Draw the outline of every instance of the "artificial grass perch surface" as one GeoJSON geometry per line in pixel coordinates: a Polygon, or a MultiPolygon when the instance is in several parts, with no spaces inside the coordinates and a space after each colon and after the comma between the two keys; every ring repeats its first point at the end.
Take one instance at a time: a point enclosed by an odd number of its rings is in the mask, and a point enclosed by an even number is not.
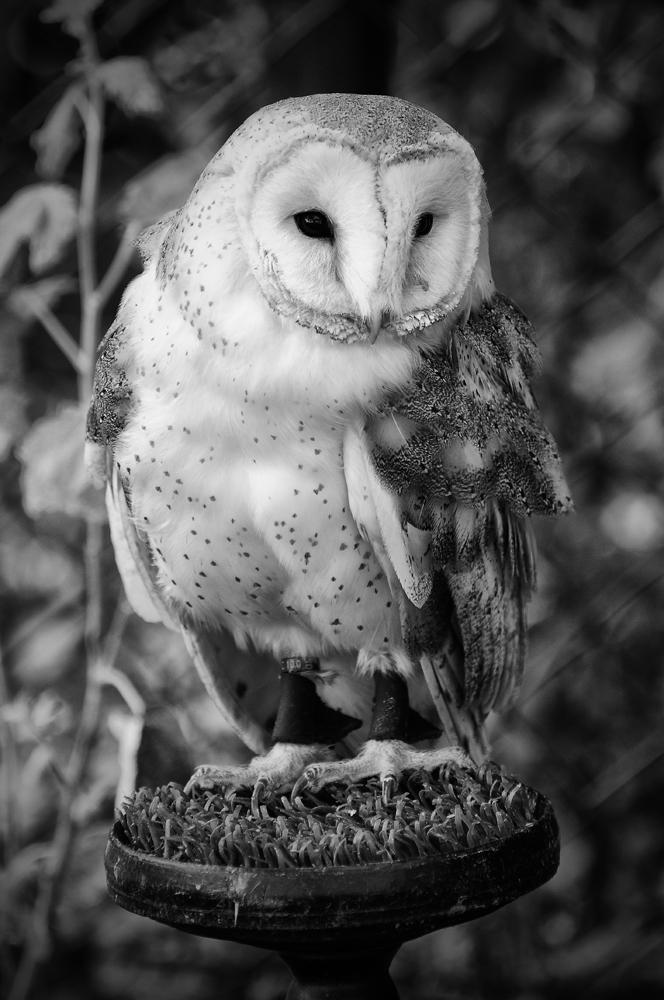
{"type": "Polygon", "coordinates": [[[264,868],[358,866],[458,853],[506,839],[517,831],[533,825],[544,801],[540,794],[505,774],[497,764],[486,760],[475,773],[449,764],[437,770],[405,772],[388,801],[383,800],[380,779],[374,777],[358,783],[334,783],[315,795],[308,792],[294,798],[272,794],[252,809],[251,789],[239,789],[227,799],[222,794],[196,788],[186,795],[181,786],[172,782],[153,791],[143,787],[127,798],[117,816],[130,847],[163,858],[206,865],[264,868]]]}

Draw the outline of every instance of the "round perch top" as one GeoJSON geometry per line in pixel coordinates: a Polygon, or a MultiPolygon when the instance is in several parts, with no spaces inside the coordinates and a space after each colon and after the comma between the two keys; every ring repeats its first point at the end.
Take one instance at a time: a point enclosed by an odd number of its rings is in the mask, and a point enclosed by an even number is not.
{"type": "Polygon", "coordinates": [[[451,765],[432,775],[424,771],[407,774],[387,802],[382,799],[379,781],[373,779],[354,785],[334,785],[315,796],[306,793],[294,801],[276,795],[252,808],[250,793],[226,799],[202,790],[186,796],[176,784],[152,792],[142,788],[127,801],[110,837],[105,859],[110,894],[118,905],[191,933],[235,940],[277,950],[347,946],[384,947],[491,912],[551,879],[559,862],[558,828],[550,803],[539,793],[506,776],[489,761],[474,776],[451,765]]]}

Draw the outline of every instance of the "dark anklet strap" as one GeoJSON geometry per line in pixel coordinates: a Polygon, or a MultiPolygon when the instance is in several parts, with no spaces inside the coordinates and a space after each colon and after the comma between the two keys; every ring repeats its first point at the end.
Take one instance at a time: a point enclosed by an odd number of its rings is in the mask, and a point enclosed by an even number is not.
{"type": "Polygon", "coordinates": [[[379,673],[374,676],[375,692],[374,708],[371,728],[369,734],[369,739],[380,740],[395,739],[406,740],[408,735],[408,722],[409,702],[407,685],[404,679],[396,674],[387,674],[379,673]]]}
{"type": "Polygon", "coordinates": [[[397,674],[381,674],[375,674],[375,698],[371,729],[368,738],[375,740],[388,740],[395,739],[410,742],[436,738],[442,731],[434,726],[411,708],[409,704],[408,689],[405,680],[397,674]]]}
{"type": "Polygon", "coordinates": [[[278,711],[272,735],[273,741],[309,745],[314,744],[333,745],[361,726],[362,722],[330,708],[320,699],[310,675],[319,669],[318,661],[299,657],[289,657],[282,661],[281,691],[278,711]]]}

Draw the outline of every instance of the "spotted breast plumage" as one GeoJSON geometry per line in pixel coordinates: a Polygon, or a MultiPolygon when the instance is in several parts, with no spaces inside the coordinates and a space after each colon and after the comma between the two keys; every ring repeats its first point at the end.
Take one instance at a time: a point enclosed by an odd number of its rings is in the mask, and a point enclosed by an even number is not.
{"type": "Polygon", "coordinates": [[[260,756],[246,769],[199,767],[192,781],[228,786],[291,787],[297,780],[314,788],[341,775],[390,774],[417,761],[467,760],[464,751],[483,752],[482,721],[511,697],[523,672],[526,605],[534,584],[534,557],[526,520],[530,514],[559,514],[571,506],[554,443],[542,422],[529,384],[539,364],[528,321],[493,285],[488,254],[488,212],[481,170],[470,144],[434,115],[396,98],[320,95],[272,104],[249,118],[213,158],[183,209],[141,237],[145,271],[130,285],[101,351],[88,425],[90,468],[106,479],[112,538],[128,595],[137,613],[182,630],[204,681],[227,717],[260,756]],[[282,661],[282,696],[272,740],[247,716],[215,658],[213,636],[221,632],[282,661]],[[340,738],[360,754],[339,761],[340,738]],[[430,740],[416,752],[409,744],[430,740]]]}

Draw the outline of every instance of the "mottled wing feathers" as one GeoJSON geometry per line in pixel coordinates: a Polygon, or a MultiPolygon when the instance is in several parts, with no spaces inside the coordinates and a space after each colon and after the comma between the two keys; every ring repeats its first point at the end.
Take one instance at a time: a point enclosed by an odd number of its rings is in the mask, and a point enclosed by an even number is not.
{"type": "Polygon", "coordinates": [[[126,338],[126,325],[118,320],[109,330],[100,347],[100,354],[96,366],[92,398],[88,412],[86,429],[87,459],[93,466],[94,473],[105,475],[107,447],[112,447],[120,432],[124,429],[131,403],[131,389],[125,368],[126,338]]]}
{"type": "MultiPolygon", "coordinates": [[[[525,646],[525,607],[535,582],[533,550],[524,517],[533,514],[557,514],[571,506],[554,441],[542,422],[529,383],[538,368],[538,353],[530,338],[528,321],[508,299],[499,294],[451,329],[444,348],[424,355],[408,387],[389,398],[380,415],[364,428],[366,450],[383,495],[382,504],[393,504],[393,518],[400,526],[396,548],[382,537],[395,568],[404,562],[411,527],[418,529],[418,545],[428,538],[429,592],[425,602],[409,600],[402,611],[402,629],[410,654],[424,656],[443,674],[444,683],[454,702],[480,718],[506,701],[521,679],[525,646]],[[463,664],[460,669],[461,648],[455,649],[453,631],[462,642],[463,664]]],[[[410,596],[397,569],[403,590],[410,596]]]]}
{"type": "Polygon", "coordinates": [[[409,386],[389,399],[382,411],[397,420],[402,432],[402,447],[383,447],[382,437],[386,421],[377,421],[373,428],[373,458],[380,478],[389,489],[411,498],[414,518],[418,517],[417,500],[421,496],[429,506],[452,499],[478,510],[490,499],[503,500],[518,515],[559,513],[570,505],[554,441],[543,424],[530,388],[530,380],[538,369],[538,353],[528,334],[530,326],[521,312],[504,296],[497,294],[464,323],[458,322],[449,332],[446,348],[424,357],[409,386]]]}
{"type": "MultiPolygon", "coordinates": [[[[470,558],[445,567],[445,575],[453,600],[464,650],[463,704],[474,707],[484,718],[492,708],[500,708],[520,685],[524,667],[526,627],[525,610],[532,591],[534,579],[512,564],[497,538],[490,530],[485,530],[483,547],[470,558]]],[[[506,517],[514,518],[514,531],[525,533],[525,526],[507,511],[506,517]]]]}

